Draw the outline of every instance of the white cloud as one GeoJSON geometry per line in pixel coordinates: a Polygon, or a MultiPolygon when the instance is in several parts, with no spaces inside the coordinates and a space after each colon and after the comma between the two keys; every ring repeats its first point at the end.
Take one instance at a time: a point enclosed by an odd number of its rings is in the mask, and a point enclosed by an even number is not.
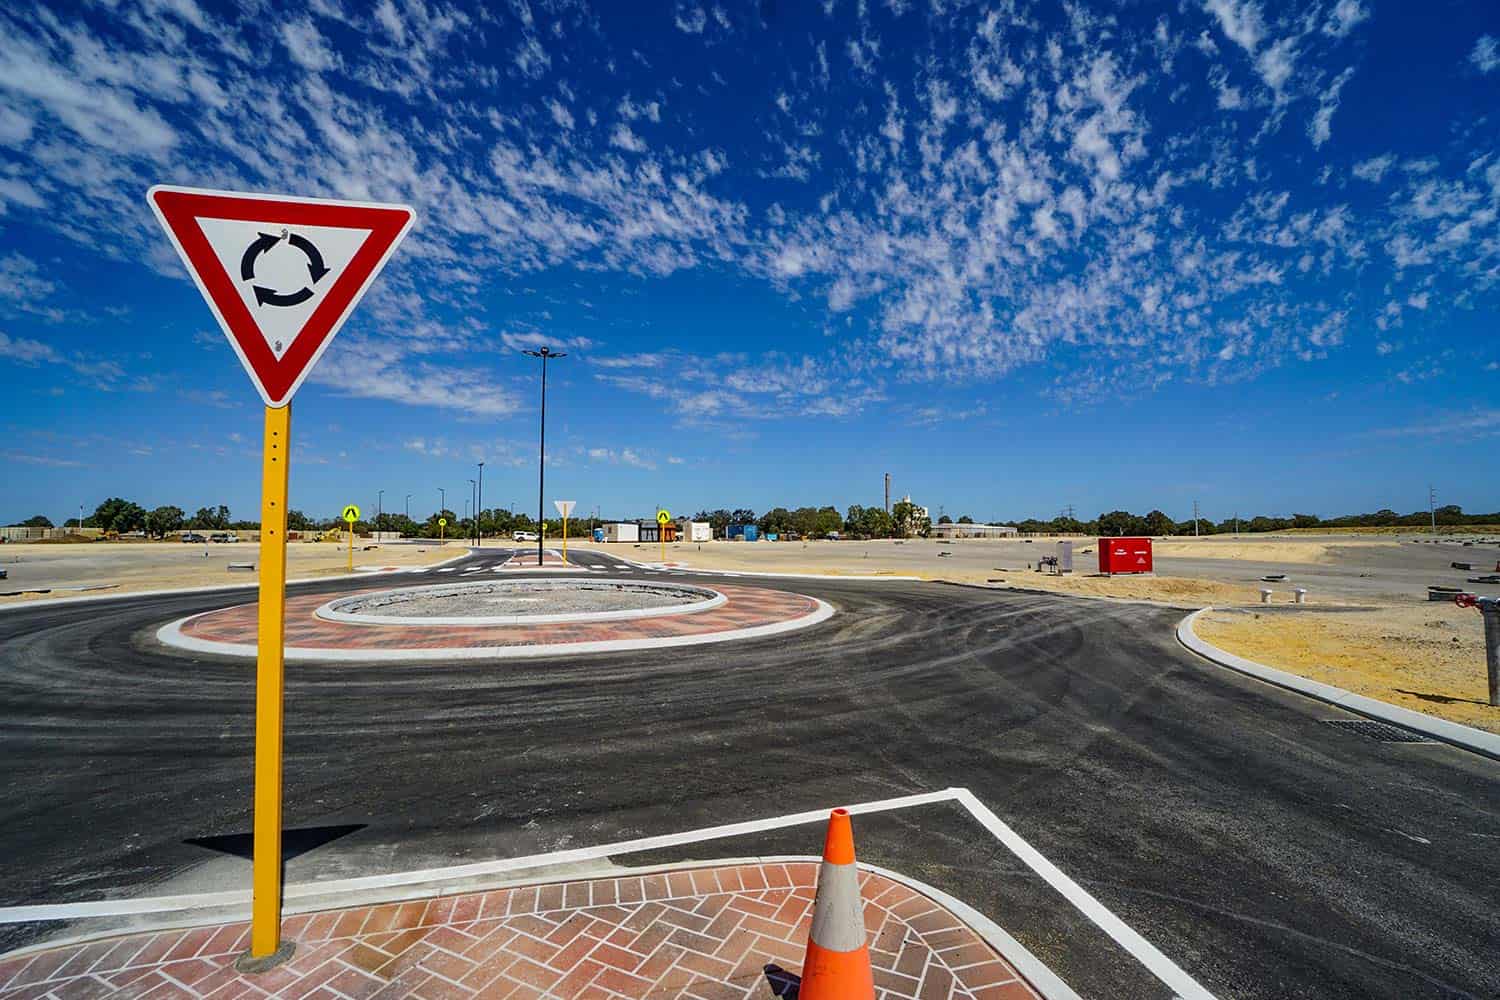
{"type": "Polygon", "coordinates": [[[1369,10],[1358,0],[1338,0],[1330,12],[1322,28],[1324,33],[1334,37],[1341,38],[1347,35],[1359,24],[1370,17],[1369,10]]]}
{"type": "Polygon", "coordinates": [[[1264,34],[1263,18],[1259,5],[1253,0],[1204,0],[1204,7],[1217,18],[1221,32],[1249,53],[1254,54],[1264,34]]]}
{"type": "Polygon", "coordinates": [[[1321,96],[1318,110],[1309,125],[1308,134],[1315,148],[1321,147],[1331,136],[1331,124],[1333,116],[1338,109],[1340,92],[1353,74],[1354,70],[1351,66],[1338,75],[1321,96]]]}
{"type": "Polygon", "coordinates": [[[280,37],[288,53],[297,64],[312,72],[319,72],[339,68],[340,61],[310,18],[304,18],[282,22],[280,29],[280,37]]]}
{"type": "Polygon", "coordinates": [[[707,16],[704,10],[696,4],[678,2],[674,21],[679,30],[691,34],[702,34],[707,24],[707,16]]]}
{"type": "Polygon", "coordinates": [[[1394,156],[1387,154],[1360,162],[1353,167],[1352,172],[1355,177],[1368,182],[1378,184],[1395,162],[1394,156]]]}
{"type": "Polygon", "coordinates": [[[1488,35],[1484,35],[1477,40],[1470,56],[1470,60],[1481,73],[1487,74],[1500,67],[1500,40],[1488,35]]]}

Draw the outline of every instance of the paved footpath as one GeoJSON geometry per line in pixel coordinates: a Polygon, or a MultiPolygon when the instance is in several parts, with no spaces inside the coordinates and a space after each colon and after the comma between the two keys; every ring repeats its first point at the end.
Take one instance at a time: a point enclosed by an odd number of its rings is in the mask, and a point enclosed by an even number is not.
{"type": "MultiPolygon", "coordinates": [[[[373,997],[597,998],[628,997],[736,998],[794,996],[810,923],[817,866],[811,863],[770,863],[686,869],[646,875],[550,884],[298,915],[285,920],[283,935],[298,944],[290,962],[254,977],[237,974],[233,963],[249,943],[246,923],[115,937],[6,959],[0,956],[0,999],[116,997],[307,997],[319,1000],[373,997]]],[[[875,981],[879,998],[1038,1000],[1038,995],[976,934],[945,908],[901,884],[869,871],[860,873],[875,981]]]]}

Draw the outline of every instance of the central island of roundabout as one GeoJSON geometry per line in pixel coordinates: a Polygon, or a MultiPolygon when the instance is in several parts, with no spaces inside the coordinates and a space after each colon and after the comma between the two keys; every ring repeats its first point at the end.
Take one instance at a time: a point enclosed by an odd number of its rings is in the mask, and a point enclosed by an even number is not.
{"type": "MultiPolygon", "coordinates": [[[[829,618],[835,610],[826,602],[806,595],[752,586],[715,583],[712,587],[669,580],[588,579],[491,579],[445,584],[307,594],[287,598],[285,655],[288,660],[407,661],[438,659],[496,659],[659,648],[755,638],[809,627],[829,618]]],[[[257,605],[248,603],[192,615],[163,625],[156,634],[163,644],[195,652],[244,657],[256,655],[257,605]]]]}

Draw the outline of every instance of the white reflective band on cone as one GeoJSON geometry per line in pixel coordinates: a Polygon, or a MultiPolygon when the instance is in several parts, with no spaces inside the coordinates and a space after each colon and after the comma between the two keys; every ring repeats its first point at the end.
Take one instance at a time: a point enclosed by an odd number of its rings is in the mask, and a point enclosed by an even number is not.
{"type": "Polygon", "coordinates": [[[810,934],[811,941],[824,949],[840,952],[856,951],[866,944],[866,938],[856,864],[834,864],[824,861],[821,866],[815,900],[815,907],[810,934]]]}

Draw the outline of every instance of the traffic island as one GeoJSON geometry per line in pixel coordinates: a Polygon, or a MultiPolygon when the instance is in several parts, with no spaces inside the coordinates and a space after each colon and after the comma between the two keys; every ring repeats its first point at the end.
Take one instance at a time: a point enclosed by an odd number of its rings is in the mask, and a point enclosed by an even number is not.
{"type": "MultiPolygon", "coordinates": [[[[291,960],[258,974],[241,973],[234,965],[249,943],[248,924],[234,923],[112,937],[0,958],[0,1000],[53,996],[240,996],[573,998],[645,997],[795,997],[812,917],[818,866],[809,860],[687,867],[645,874],[535,885],[302,914],[285,919],[282,938],[297,945],[291,960]]],[[[878,872],[860,870],[859,881],[875,987],[881,998],[1039,1000],[1041,995],[971,925],[917,888],[878,872]]]]}
{"type": "MultiPolygon", "coordinates": [[[[285,655],[288,660],[403,661],[442,659],[490,659],[649,649],[746,639],[783,633],[815,625],[833,615],[833,607],[811,596],[752,586],[717,584],[711,589],[673,585],[677,590],[698,592],[688,603],[669,602],[646,608],[622,609],[615,606],[592,612],[487,615],[482,611],[470,617],[437,607],[430,597],[441,589],[464,595],[479,586],[475,581],[451,585],[365,592],[365,605],[379,601],[419,606],[432,615],[430,624],[408,614],[392,615],[384,623],[351,593],[301,595],[286,600],[285,655]]],[[[163,644],[196,652],[245,657],[256,655],[257,605],[245,604],[186,617],[162,626],[156,636],[163,644]]],[[[511,587],[548,587],[555,605],[563,588],[596,593],[607,587],[666,590],[669,584],[590,579],[514,582],[511,587]]]]}

